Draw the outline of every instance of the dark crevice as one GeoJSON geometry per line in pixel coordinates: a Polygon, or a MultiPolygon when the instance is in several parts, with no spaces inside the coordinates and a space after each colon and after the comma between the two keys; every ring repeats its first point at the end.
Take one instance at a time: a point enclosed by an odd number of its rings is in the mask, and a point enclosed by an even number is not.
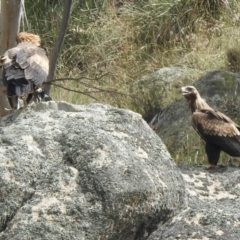
{"type": "Polygon", "coordinates": [[[0,222],[0,233],[4,232],[6,230],[10,223],[17,213],[19,209],[20,209],[24,206],[27,201],[31,200],[35,193],[35,191],[30,191],[32,192],[26,192],[26,193],[21,202],[19,206],[20,207],[15,207],[15,209],[11,209],[11,206],[10,209],[6,215],[4,220],[2,216],[1,215],[0,222]]]}
{"type": "Polygon", "coordinates": [[[147,220],[141,224],[136,233],[134,240],[146,240],[154,231],[158,229],[158,225],[161,223],[163,224],[168,221],[172,216],[173,218],[173,212],[172,212],[169,210],[162,210],[158,217],[154,216],[153,217],[149,216],[147,220]],[[147,232],[147,237],[146,235],[147,232]]]}

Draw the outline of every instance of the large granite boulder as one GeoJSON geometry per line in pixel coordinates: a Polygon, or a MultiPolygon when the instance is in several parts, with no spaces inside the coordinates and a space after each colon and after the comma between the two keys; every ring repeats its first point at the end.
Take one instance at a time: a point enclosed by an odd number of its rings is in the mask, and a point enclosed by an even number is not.
{"type": "Polygon", "coordinates": [[[157,229],[158,223],[165,222],[179,212],[185,205],[185,186],[182,176],[170,156],[165,146],[159,138],[139,115],[130,111],[116,108],[107,105],[95,104],[84,106],[73,105],[63,102],[50,102],[38,104],[1,119],[0,140],[0,240],[37,239],[85,239],[89,240],[104,239],[120,239],[124,240],[141,239],[147,239],[150,233],[157,229]],[[14,118],[14,122],[10,124],[14,118]]]}

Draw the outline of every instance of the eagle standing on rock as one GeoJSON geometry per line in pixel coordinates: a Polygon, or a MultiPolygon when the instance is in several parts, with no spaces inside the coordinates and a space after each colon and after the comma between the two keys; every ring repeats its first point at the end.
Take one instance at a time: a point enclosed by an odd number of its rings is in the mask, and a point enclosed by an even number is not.
{"type": "Polygon", "coordinates": [[[192,125],[193,127],[205,142],[205,151],[207,155],[210,166],[209,168],[218,168],[217,164],[220,156],[220,152],[223,151],[229,155],[235,157],[240,157],[240,127],[228,117],[222,113],[218,111],[211,108],[200,95],[196,88],[192,86],[187,86],[181,88],[182,95],[185,97],[190,107],[192,115],[192,125]]]}
{"type": "Polygon", "coordinates": [[[7,96],[12,109],[17,109],[23,106],[25,107],[33,101],[40,101],[44,97],[44,93],[41,88],[43,83],[47,79],[49,68],[49,61],[44,50],[39,47],[40,43],[40,37],[36,35],[25,32],[22,32],[17,35],[16,42],[17,40],[17,46],[6,51],[4,55],[0,59],[0,63],[3,67],[3,83],[6,88],[7,96]]]}

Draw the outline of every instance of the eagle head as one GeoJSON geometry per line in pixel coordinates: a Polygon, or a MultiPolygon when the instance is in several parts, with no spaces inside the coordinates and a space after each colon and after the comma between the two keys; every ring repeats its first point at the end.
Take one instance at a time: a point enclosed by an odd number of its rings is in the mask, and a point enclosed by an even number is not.
{"type": "Polygon", "coordinates": [[[182,87],[181,90],[182,95],[187,99],[191,99],[195,98],[193,99],[197,98],[197,97],[199,94],[196,88],[192,86],[184,86],[186,87],[182,87]]]}
{"type": "Polygon", "coordinates": [[[40,42],[41,40],[39,36],[37,35],[36,35],[29,33],[25,32],[22,32],[18,33],[18,34],[16,38],[17,43],[20,44],[18,43],[28,42],[33,44],[37,46],[40,46],[40,42]]]}
{"type": "Polygon", "coordinates": [[[190,107],[192,112],[195,112],[196,110],[205,109],[211,109],[209,105],[206,102],[200,95],[196,88],[192,86],[184,86],[186,87],[182,87],[181,90],[182,95],[185,97],[190,107]]]}

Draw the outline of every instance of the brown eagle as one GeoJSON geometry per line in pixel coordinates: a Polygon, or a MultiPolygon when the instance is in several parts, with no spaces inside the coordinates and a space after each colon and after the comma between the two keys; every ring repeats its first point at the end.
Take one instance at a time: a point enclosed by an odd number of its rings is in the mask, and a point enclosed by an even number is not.
{"type": "Polygon", "coordinates": [[[44,50],[39,47],[40,43],[40,37],[31,33],[21,32],[16,36],[17,46],[6,51],[4,55],[0,58],[0,63],[3,67],[3,83],[6,88],[7,96],[12,109],[17,109],[23,105],[25,107],[31,102],[40,100],[40,98],[44,96],[44,92],[42,90],[42,84],[46,81],[48,73],[49,67],[49,61],[44,50]]]}
{"type": "Polygon", "coordinates": [[[192,86],[186,86],[181,88],[182,95],[185,97],[190,107],[192,115],[192,125],[193,127],[205,142],[205,151],[207,155],[210,168],[216,168],[220,156],[220,152],[223,151],[229,155],[235,157],[240,157],[240,127],[228,117],[222,113],[218,111],[211,108],[200,95],[196,88],[192,86]]]}

